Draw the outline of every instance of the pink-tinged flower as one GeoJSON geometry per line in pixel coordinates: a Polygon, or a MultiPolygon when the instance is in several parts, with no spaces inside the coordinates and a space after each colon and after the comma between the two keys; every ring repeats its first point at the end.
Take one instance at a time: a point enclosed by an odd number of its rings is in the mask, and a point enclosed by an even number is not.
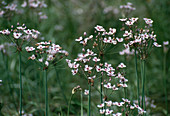
{"type": "Polygon", "coordinates": [[[104,43],[107,43],[108,41],[107,37],[106,39],[105,37],[103,40],[104,43]]]}
{"type": "Polygon", "coordinates": [[[161,47],[161,45],[160,45],[156,42],[154,42],[153,45],[157,47],[161,47]]]}
{"type": "Polygon", "coordinates": [[[125,34],[124,32],[123,37],[127,37],[127,36],[131,35],[131,33],[127,31],[125,31],[125,34]]]}
{"type": "Polygon", "coordinates": [[[108,35],[112,35],[116,33],[116,29],[114,28],[109,28],[109,32],[108,35]]]}
{"type": "Polygon", "coordinates": [[[109,64],[105,62],[105,67],[111,67],[111,64],[109,64]]]}
{"type": "Polygon", "coordinates": [[[118,90],[118,89],[114,84],[112,87],[113,90],[118,90]]]}
{"type": "Polygon", "coordinates": [[[105,115],[110,115],[113,111],[113,110],[106,109],[105,115]]]}
{"type": "Polygon", "coordinates": [[[142,109],[143,108],[138,108],[138,112],[139,114],[143,114],[147,112],[142,109]]]}
{"type": "Polygon", "coordinates": [[[140,107],[138,105],[134,104],[134,107],[138,109],[140,107]]]}
{"type": "Polygon", "coordinates": [[[41,34],[40,33],[38,30],[32,29],[33,32],[37,34],[41,34]]]}
{"type": "Polygon", "coordinates": [[[106,105],[106,106],[111,107],[112,105],[112,101],[105,101],[106,105]]]}
{"type": "Polygon", "coordinates": [[[107,75],[110,77],[115,76],[114,71],[107,71],[107,75]]]}
{"type": "Polygon", "coordinates": [[[104,114],[105,113],[105,109],[100,109],[100,114],[104,114]]]}
{"type": "Polygon", "coordinates": [[[125,68],[127,66],[123,63],[121,63],[117,66],[120,68],[125,68]]]}
{"type": "Polygon", "coordinates": [[[47,58],[48,61],[52,61],[54,57],[52,56],[54,55],[48,55],[47,58]]]}
{"type": "Polygon", "coordinates": [[[37,60],[40,62],[43,62],[43,58],[41,58],[37,60]]]}
{"type": "Polygon", "coordinates": [[[25,0],[21,6],[22,7],[26,7],[27,6],[27,2],[25,0]]]}
{"type": "Polygon", "coordinates": [[[77,69],[79,66],[80,65],[75,63],[77,62],[74,62],[73,67],[75,69],[77,69]]]}
{"type": "Polygon", "coordinates": [[[82,36],[77,39],[74,40],[76,41],[82,41],[83,40],[82,36]]]}
{"type": "Polygon", "coordinates": [[[112,40],[112,44],[116,45],[117,43],[117,41],[116,40],[112,40]]]}
{"type": "Polygon", "coordinates": [[[123,101],[128,103],[129,105],[130,103],[130,101],[128,99],[122,98],[123,101]]]}
{"type": "Polygon", "coordinates": [[[163,41],[163,44],[164,46],[169,45],[169,41],[163,41]]]}
{"type": "Polygon", "coordinates": [[[119,82],[123,83],[128,82],[128,79],[124,78],[125,77],[121,77],[119,82]]]}
{"type": "Polygon", "coordinates": [[[123,42],[123,38],[117,38],[119,37],[116,38],[118,42],[123,42]]]}
{"type": "Polygon", "coordinates": [[[36,58],[34,54],[30,57],[29,56],[30,59],[35,60],[35,58],[36,58]]]}
{"type": "Polygon", "coordinates": [[[78,56],[80,58],[84,58],[88,56],[88,54],[79,53],[78,56]]]}
{"type": "Polygon", "coordinates": [[[94,56],[93,61],[96,62],[100,61],[101,60],[96,57],[95,58],[94,56]]]}
{"type": "Polygon", "coordinates": [[[46,47],[44,46],[40,45],[36,48],[41,50],[46,47]]]}
{"type": "Polygon", "coordinates": [[[26,28],[26,26],[20,26],[18,27],[16,28],[20,30],[25,30],[26,28]]]}
{"type": "Polygon", "coordinates": [[[95,28],[96,30],[100,32],[104,32],[106,30],[101,26],[97,25],[95,28]]]}
{"type": "Polygon", "coordinates": [[[32,31],[29,29],[23,31],[27,34],[32,34],[32,31]]]}
{"type": "Polygon", "coordinates": [[[120,107],[124,105],[124,102],[113,102],[113,105],[115,105],[119,107],[120,107]]]}
{"type": "Polygon", "coordinates": [[[26,51],[29,52],[34,51],[36,49],[34,47],[30,47],[29,46],[25,47],[26,51]]]}
{"type": "Polygon", "coordinates": [[[89,55],[93,56],[98,55],[96,54],[92,51],[93,50],[87,49],[87,55],[89,55]]]}
{"type": "Polygon", "coordinates": [[[13,36],[15,39],[19,39],[21,37],[22,33],[18,33],[14,32],[13,35],[13,36]]]}
{"type": "Polygon", "coordinates": [[[121,19],[118,20],[122,21],[126,21],[127,19],[128,18],[125,18],[121,19]]]}
{"type": "Polygon", "coordinates": [[[112,88],[111,83],[108,83],[104,85],[104,87],[109,89],[112,88]]]}
{"type": "Polygon", "coordinates": [[[84,94],[87,95],[89,94],[89,90],[86,90],[85,88],[84,94]]]}
{"type": "Polygon", "coordinates": [[[45,65],[48,66],[49,66],[49,62],[47,61],[45,61],[45,65]]]}
{"type": "Polygon", "coordinates": [[[103,108],[104,107],[104,103],[101,104],[96,106],[99,108],[103,108]]]}
{"type": "Polygon", "coordinates": [[[78,70],[79,69],[76,69],[72,70],[74,69],[71,70],[72,74],[73,75],[77,74],[78,70]]]}
{"type": "Polygon", "coordinates": [[[87,65],[85,65],[84,71],[89,71],[93,69],[93,68],[87,65]]]}
{"type": "Polygon", "coordinates": [[[143,18],[146,24],[152,24],[153,22],[153,20],[147,18],[143,18]]]}
{"type": "Polygon", "coordinates": [[[131,105],[130,108],[131,109],[133,110],[135,107],[131,105]]]}
{"type": "Polygon", "coordinates": [[[133,25],[134,22],[132,21],[126,21],[126,23],[125,24],[129,26],[133,25]]]}
{"type": "Polygon", "coordinates": [[[116,77],[117,78],[122,78],[123,77],[119,71],[116,77]]]}
{"type": "Polygon", "coordinates": [[[38,34],[31,34],[32,36],[32,38],[37,39],[38,38],[38,34]]]}
{"type": "Polygon", "coordinates": [[[120,86],[126,88],[124,87],[128,87],[127,84],[119,84],[120,86]]]}
{"type": "Polygon", "coordinates": [[[1,33],[5,35],[9,35],[11,32],[7,29],[5,30],[0,31],[0,33],[1,33]]]}
{"type": "Polygon", "coordinates": [[[133,16],[130,20],[133,22],[135,22],[139,19],[137,18],[133,18],[133,16]]]}
{"type": "Polygon", "coordinates": [[[101,72],[102,70],[102,68],[98,66],[96,66],[96,70],[97,72],[101,72]]]}
{"type": "Polygon", "coordinates": [[[115,116],[122,116],[122,113],[118,113],[120,112],[117,113],[112,115],[115,116]]]}

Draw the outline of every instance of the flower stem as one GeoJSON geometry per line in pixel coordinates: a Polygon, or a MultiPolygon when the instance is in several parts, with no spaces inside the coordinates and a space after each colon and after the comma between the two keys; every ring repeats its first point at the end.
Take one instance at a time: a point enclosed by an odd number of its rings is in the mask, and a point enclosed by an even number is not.
{"type": "Polygon", "coordinates": [[[21,69],[21,51],[19,51],[19,72],[20,86],[20,116],[22,116],[22,82],[21,69]]]}
{"type": "Polygon", "coordinates": [[[138,104],[140,107],[140,103],[139,92],[139,81],[138,72],[137,65],[137,61],[136,48],[135,49],[135,62],[136,74],[137,86],[137,96],[138,104]]]}
{"type": "Polygon", "coordinates": [[[82,89],[80,95],[81,93],[81,116],[83,116],[83,92],[82,89]]]}
{"type": "Polygon", "coordinates": [[[142,65],[141,63],[142,67],[142,72],[143,70],[142,75],[142,107],[145,111],[146,110],[145,103],[145,60],[142,60],[142,65]]]}
{"type": "Polygon", "coordinates": [[[92,115],[91,114],[91,83],[89,83],[89,90],[88,103],[88,116],[92,115]]]}
{"type": "Polygon", "coordinates": [[[70,101],[69,99],[68,109],[67,116],[69,116],[70,107],[72,98],[74,94],[71,94],[70,101]]]}
{"type": "Polygon", "coordinates": [[[164,53],[163,64],[163,69],[164,83],[164,89],[165,95],[165,99],[166,111],[167,109],[166,115],[168,116],[168,105],[167,92],[167,88],[166,75],[166,53],[164,53]]]}
{"type": "Polygon", "coordinates": [[[46,115],[44,116],[48,116],[48,91],[47,78],[47,70],[45,68],[44,72],[45,86],[45,113],[46,115]]]}

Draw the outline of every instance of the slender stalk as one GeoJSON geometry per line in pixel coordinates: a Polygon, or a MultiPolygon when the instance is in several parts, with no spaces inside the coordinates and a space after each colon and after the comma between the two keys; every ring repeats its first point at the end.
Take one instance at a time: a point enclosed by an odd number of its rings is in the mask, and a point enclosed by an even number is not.
{"type": "Polygon", "coordinates": [[[135,49],[135,64],[136,74],[137,86],[137,96],[138,104],[140,107],[140,103],[139,92],[139,81],[138,72],[137,65],[137,61],[136,48],[135,49]]]}
{"type": "Polygon", "coordinates": [[[20,116],[22,116],[22,82],[21,69],[21,51],[19,51],[19,72],[20,86],[20,116]]]}
{"type": "Polygon", "coordinates": [[[142,84],[142,107],[145,111],[146,110],[145,103],[145,60],[142,60],[142,69],[143,67],[142,72],[143,70],[142,77],[142,81],[143,79],[142,84]]]}
{"type": "Polygon", "coordinates": [[[88,116],[91,116],[91,83],[89,83],[89,90],[88,103],[88,116]]]}
{"type": "Polygon", "coordinates": [[[71,95],[68,106],[67,116],[69,116],[70,107],[72,98],[74,94],[71,94],[71,95]]]}
{"type": "Polygon", "coordinates": [[[45,86],[45,116],[48,116],[48,91],[47,78],[47,70],[45,68],[44,72],[45,86]]]}
{"type": "Polygon", "coordinates": [[[165,96],[165,103],[167,112],[166,115],[168,116],[168,105],[167,92],[167,88],[166,75],[166,53],[164,53],[163,64],[163,73],[164,79],[163,77],[164,81],[164,90],[165,94],[164,92],[165,96]]]}
{"type": "Polygon", "coordinates": [[[56,76],[58,84],[60,87],[61,92],[65,100],[66,104],[68,104],[67,98],[66,97],[64,93],[64,91],[61,85],[60,78],[59,78],[57,70],[55,66],[54,66],[56,74],[56,76]]]}
{"type": "Polygon", "coordinates": [[[83,116],[83,92],[82,89],[80,95],[81,93],[81,116],[83,116]]]}

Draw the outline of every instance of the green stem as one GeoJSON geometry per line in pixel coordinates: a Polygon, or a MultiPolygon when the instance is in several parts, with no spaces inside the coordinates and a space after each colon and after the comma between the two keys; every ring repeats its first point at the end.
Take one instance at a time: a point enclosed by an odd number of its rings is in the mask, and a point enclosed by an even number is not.
{"type": "Polygon", "coordinates": [[[91,83],[89,83],[89,90],[88,103],[88,116],[92,115],[91,114],[91,83]]]}
{"type": "Polygon", "coordinates": [[[19,72],[20,86],[20,116],[22,116],[22,82],[21,69],[21,51],[19,51],[19,72]]]}
{"type": "Polygon", "coordinates": [[[139,92],[139,81],[138,72],[137,65],[137,61],[136,48],[135,49],[135,62],[136,74],[137,86],[137,96],[138,104],[140,107],[140,103],[139,92]]]}
{"type": "Polygon", "coordinates": [[[145,60],[142,60],[142,69],[143,67],[142,72],[143,70],[142,77],[142,81],[143,79],[142,84],[142,107],[145,111],[146,110],[145,103],[145,60]]]}
{"type": "Polygon", "coordinates": [[[67,98],[66,97],[64,93],[64,91],[61,85],[60,78],[59,78],[57,70],[55,66],[54,66],[56,74],[56,76],[58,84],[60,87],[61,92],[65,100],[66,104],[68,104],[67,98]]]}
{"type": "Polygon", "coordinates": [[[45,113],[46,115],[44,116],[48,116],[48,91],[47,78],[47,70],[45,68],[44,72],[45,86],[45,113]]]}
{"type": "Polygon", "coordinates": [[[72,98],[74,94],[71,94],[70,101],[69,99],[68,109],[67,116],[69,116],[70,107],[72,98]]]}
{"type": "Polygon", "coordinates": [[[81,89],[81,116],[83,116],[83,91],[81,89]]]}
{"type": "Polygon", "coordinates": [[[166,111],[167,111],[166,114],[168,116],[168,105],[167,92],[167,88],[166,75],[166,53],[164,53],[163,66],[163,71],[164,81],[164,85],[165,99],[166,111]]]}

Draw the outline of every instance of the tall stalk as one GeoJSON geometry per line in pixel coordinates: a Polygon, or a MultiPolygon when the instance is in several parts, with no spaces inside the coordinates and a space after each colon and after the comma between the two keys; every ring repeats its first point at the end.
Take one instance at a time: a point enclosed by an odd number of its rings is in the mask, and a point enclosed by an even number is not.
{"type": "Polygon", "coordinates": [[[142,74],[141,72],[142,76],[142,107],[145,111],[146,110],[145,103],[145,60],[142,60],[142,64],[141,62],[142,68],[142,74]]]}
{"type": "Polygon", "coordinates": [[[139,107],[140,105],[139,91],[139,83],[138,70],[137,65],[138,67],[137,62],[137,58],[136,51],[136,47],[135,49],[135,70],[137,83],[137,97],[139,107]]]}
{"type": "Polygon", "coordinates": [[[20,116],[22,116],[22,82],[21,69],[21,51],[19,51],[19,72],[20,86],[20,116]]]}
{"type": "Polygon", "coordinates": [[[70,110],[70,107],[72,98],[74,94],[71,94],[71,95],[68,106],[67,116],[69,116],[70,112],[69,114],[70,110]]]}
{"type": "Polygon", "coordinates": [[[164,53],[163,64],[163,73],[164,79],[163,77],[164,83],[164,90],[165,94],[164,92],[165,96],[165,103],[167,112],[166,115],[168,116],[168,105],[167,92],[167,88],[166,75],[166,53],[164,53]]]}
{"type": "Polygon", "coordinates": [[[88,116],[91,116],[91,83],[89,83],[89,90],[88,103],[88,116]]]}
{"type": "Polygon", "coordinates": [[[83,92],[82,89],[80,95],[81,93],[81,116],[83,116],[83,92]]]}
{"type": "Polygon", "coordinates": [[[45,86],[45,116],[48,116],[48,91],[47,78],[47,70],[45,68],[44,72],[45,86]]]}

